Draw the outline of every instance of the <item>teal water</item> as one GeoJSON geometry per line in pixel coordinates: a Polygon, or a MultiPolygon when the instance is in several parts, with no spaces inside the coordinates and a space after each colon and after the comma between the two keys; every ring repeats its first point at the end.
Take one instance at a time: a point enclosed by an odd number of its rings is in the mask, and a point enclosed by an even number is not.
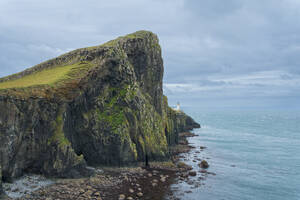
{"type": "Polygon", "coordinates": [[[193,166],[195,170],[199,170],[198,164],[191,161],[197,156],[202,159],[207,159],[210,165],[209,171],[217,174],[215,176],[211,175],[206,176],[205,180],[201,181],[203,185],[199,187],[194,187],[185,182],[181,182],[173,186],[177,191],[177,195],[180,199],[197,200],[261,200],[300,200],[300,111],[207,111],[192,109],[185,109],[185,112],[191,115],[197,121],[201,123],[202,128],[194,131],[198,136],[190,139],[190,142],[197,148],[187,155],[187,162],[193,166]],[[200,153],[196,153],[200,146],[205,146],[208,148],[200,153]],[[192,193],[185,193],[189,191],[192,193]]]}

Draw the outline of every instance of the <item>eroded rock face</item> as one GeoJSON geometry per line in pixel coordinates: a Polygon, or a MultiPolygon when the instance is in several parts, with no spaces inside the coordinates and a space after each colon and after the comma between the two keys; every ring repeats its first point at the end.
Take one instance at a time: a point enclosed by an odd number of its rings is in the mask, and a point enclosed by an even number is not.
{"type": "Polygon", "coordinates": [[[178,133],[185,130],[200,127],[193,119],[181,112],[177,112],[168,107],[167,98],[163,96],[162,85],[163,71],[163,62],[157,36],[151,32],[141,31],[112,41],[101,46],[76,50],[54,59],[41,64],[23,72],[0,80],[0,82],[21,78],[31,73],[50,68],[57,65],[80,63],[79,65],[88,63],[91,67],[86,70],[85,74],[56,87],[48,86],[35,86],[24,89],[17,88],[0,90],[0,163],[3,179],[8,180],[19,176],[26,172],[38,172],[49,176],[68,177],[77,177],[88,173],[85,169],[86,164],[93,165],[122,165],[133,164],[139,161],[144,161],[146,154],[151,161],[168,158],[168,146],[178,143],[178,133]]]}
{"type": "Polygon", "coordinates": [[[0,199],[1,197],[2,192],[3,194],[2,180],[2,168],[0,164],[0,199]]]}

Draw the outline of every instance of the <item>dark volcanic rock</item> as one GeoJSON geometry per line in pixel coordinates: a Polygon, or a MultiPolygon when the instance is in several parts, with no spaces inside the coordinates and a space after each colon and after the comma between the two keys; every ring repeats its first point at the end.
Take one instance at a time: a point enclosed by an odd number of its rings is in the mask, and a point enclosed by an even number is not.
{"type": "Polygon", "coordinates": [[[200,167],[205,169],[209,167],[209,165],[207,161],[206,160],[202,160],[199,165],[199,167],[200,167]]]}
{"type": "Polygon", "coordinates": [[[98,46],[76,50],[14,75],[0,79],[0,163],[3,180],[7,181],[20,176],[25,172],[41,173],[48,176],[65,177],[78,177],[87,175],[91,172],[86,170],[86,162],[90,165],[122,165],[133,164],[139,161],[144,161],[146,157],[150,160],[157,160],[169,158],[169,146],[178,143],[178,133],[200,127],[193,119],[182,112],[175,111],[168,106],[167,98],[163,95],[162,84],[164,67],[157,36],[151,32],[140,31],[98,46]],[[26,87],[6,88],[1,84],[6,84],[43,71],[60,67],[69,67],[74,66],[66,78],[54,84],[36,85],[26,87]]]}
{"type": "Polygon", "coordinates": [[[189,174],[191,176],[196,176],[197,174],[197,172],[195,171],[190,171],[189,174]]]}

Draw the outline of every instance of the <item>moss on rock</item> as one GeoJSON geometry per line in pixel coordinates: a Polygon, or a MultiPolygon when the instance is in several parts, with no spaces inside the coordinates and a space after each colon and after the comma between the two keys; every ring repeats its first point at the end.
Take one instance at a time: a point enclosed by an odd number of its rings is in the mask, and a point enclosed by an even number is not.
{"type": "Polygon", "coordinates": [[[71,144],[67,138],[65,137],[63,129],[64,122],[63,121],[63,117],[61,112],[59,112],[59,113],[54,124],[55,130],[52,136],[48,140],[48,145],[50,145],[54,143],[56,143],[60,146],[70,146],[71,144]]]}

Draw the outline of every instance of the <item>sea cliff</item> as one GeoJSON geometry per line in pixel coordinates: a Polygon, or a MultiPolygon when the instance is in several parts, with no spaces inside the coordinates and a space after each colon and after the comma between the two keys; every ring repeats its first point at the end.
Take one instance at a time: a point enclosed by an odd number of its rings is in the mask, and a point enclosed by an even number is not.
{"type": "Polygon", "coordinates": [[[193,119],[182,112],[174,110],[168,106],[167,97],[163,95],[162,83],[164,70],[161,50],[157,36],[149,31],[139,31],[116,39],[99,46],[78,49],[30,68],[22,72],[0,79],[0,195],[2,191],[1,181],[10,181],[28,172],[37,173],[52,177],[74,178],[88,175],[91,173],[85,166],[116,166],[133,165],[139,162],[144,162],[146,158],[150,160],[165,160],[170,158],[169,148],[178,143],[178,134],[183,131],[201,127],[193,119]]]}

